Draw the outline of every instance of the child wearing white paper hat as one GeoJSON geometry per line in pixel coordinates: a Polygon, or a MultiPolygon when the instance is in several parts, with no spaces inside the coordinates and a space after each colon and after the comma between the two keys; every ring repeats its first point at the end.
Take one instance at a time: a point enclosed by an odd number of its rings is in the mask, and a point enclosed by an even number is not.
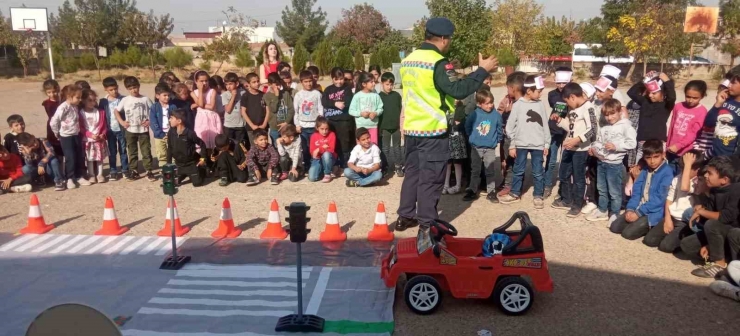
{"type": "Polygon", "coordinates": [[[567,67],[558,67],[555,72],[556,89],[549,92],[548,97],[548,102],[551,109],[549,124],[551,139],[549,150],[550,155],[546,156],[545,171],[545,184],[544,199],[548,198],[552,194],[557,178],[557,160],[559,151],[566,134],[564,130],[557,126],[557,120],[566,116],[568,108],[562,97],[562,92],[563,88],[566,84],[571,82],[573,73],[571,68],[567,67]]]}
{"type": "Polygon", "coordinates": [[[603,77],[608,76],[614,79],[614,85],[612,89],[612,97],[610,98],[616,99],[620,102],[623,107],[627,105],[629,101],[629,97],[622,92],[622,91],[618,89],[618,85],[617,81],[618,81],[621,75],[621,70],[615,66],[611,65],[605,65],[602,69],[600,74],[600,78],[603,77]]]}

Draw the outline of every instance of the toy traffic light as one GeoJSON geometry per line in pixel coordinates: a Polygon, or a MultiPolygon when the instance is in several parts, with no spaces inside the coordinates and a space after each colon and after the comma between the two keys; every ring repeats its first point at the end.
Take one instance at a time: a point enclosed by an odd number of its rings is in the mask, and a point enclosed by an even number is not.
{"type": "Polygon", "coordinates": [[[162,185],[163,189],[163,194],[171,196],[177,194],[178,190],[176,183],[176,175],[177,170],[176,165],[172,164],[167,164],[162,167],[163,183],[162,185]]]}
{"type": "Polygon", "coordinates": [[[286,209],[289,213],[289,217],[286,219],[289,223],[289,233],[291,242],[296,243],[304,243],[307,239],[307,234],[310,233],[310,229],[307,229],[307,223],[311,219],[306,217],[308,209],[309,211],[311,207],[302,202],[292,202],[286,209]]]}

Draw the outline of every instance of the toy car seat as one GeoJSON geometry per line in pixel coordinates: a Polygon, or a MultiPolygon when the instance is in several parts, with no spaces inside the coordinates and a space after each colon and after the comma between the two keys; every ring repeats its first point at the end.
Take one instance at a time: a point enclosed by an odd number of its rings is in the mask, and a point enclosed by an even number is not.
{"type": "Polygon", "coordinates": [[[491,257],[497,254],[501,254],[504,249],[511,241],[511,239],[508,235],[499,233],[494,233],[487,236],[483,243],[482,252],[482,257],[491,257]]]}
{"type": "Polygon", "coordinates": [[[517,236],[504,247],[501,254],[506,255],[511,255],[538,252],[543,252],[544,250],[542,238],[540,231],[537,227],[533,225],[527,213],[525,212],[516,212],[505,224],[493,230],[493,234],[501,234],[509,236],[509,234],[513,234],[517,236]],[[521,225],[521,230],[518,232],[507,232],[506,230],[517,221],[518,219],[521,225]]]}

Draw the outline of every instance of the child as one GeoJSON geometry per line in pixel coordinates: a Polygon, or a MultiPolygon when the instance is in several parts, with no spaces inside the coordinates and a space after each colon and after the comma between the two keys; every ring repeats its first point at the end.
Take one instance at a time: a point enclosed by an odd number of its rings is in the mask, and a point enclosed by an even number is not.
{"type": "Polygon", "coordinates": [[[293,77],[290,71],[282,71],[284,72],[280,72],[280,77],[286,85],[285,87],[291,89],[292,91],[290,92],[295,92],[297,88],[297,83],[293,82],[293,77]]]}
{"type": "Polygon", "coordinates": [[[321,116],[316,119],[316,132],[311,136],[309,149],[312,157],[312,161],[309,170],[309,181],[314,182],[318,181],[323,173],[323,178],[321,182],[326,183],[331,182],[332,178],[331,174],[337,157],[336,150],[336,136],[334,132],[330,131],[328,121],[325,117],[321,116]]]}
{"type": "Polygon", "coordinates": [[[470,115],[466,119],[465,126],[466,134],[469,134],[469,140],[471,147],[471,178],[463,200],[466,201],[472,201],[478,198],[478,189],[480,182],[481,165],[485,166],[485,172],[487,188],[487,199],[493,203],[498,203],[495,188],[495,167],[496,155],[495,150],[500,141],[503,136],[503,130],[501,116],[498,112],[493,111],[494,101],[494,97],[489,90],[483,89],[476,92],[476,100],[478,104],[478,108],[470,115]]]}
{"type": "Polygon", "coordinates": [[[119,104],[115,107],[116,117],[119,123],[125,130],[125,134],[127,147],[128,160],[132,170],[127,178],[128,181],[135,181],[140,177],[138,171],[138,165],[139,147],[141,148],[144,166],[147,172],[146,177],[151,182],[157,181],[152,171],[153,167],[149,129],[150,124],[149,113],[153,104],[151,100],[139,93],[140,87],[139,80],[135,77],[129,76],[124,79],[124,84],[130,95],[123,98],[119,104]],[[122,117],[122,111],[125,119],[122,117]]]}
{"type": "MultiPolygon", "coordinates": [[[[20,157],[21,155],[18,142],[17,141],[17,137],[21,134],[25,132],[25,123],[23,117],[14,113],[7,118],[7,122],[10,128],[10,133],[6,134],[3,140],[3,144],[7,151],[20,157]]],[[[23,161],[22,157],[21,159],[22,163],[23,161]]]]}
{"type": "Polygon", "coordinates": [[[152,106],[150,110],[149,119],[151,123],[151,127],[154,138],[154,143],[160,169],[166,163],[167,147],[167,134],[170,128],[169,117],[169,113],[175,110],[176,106],[170,102],[170,87],[165,83],[160,83],[155,86],[155,93],[156,101],[152,106]]]}
{"type": "MultiPolygon", "coordinates": [[[[704,155],[705,159],[709,159],[713,156],[712,149],[713,145],[716,120],[716,116],[712,116],[707,112],[702,129],[694,145],[694,148],[700,150],[704,155]]],[[[731,85],[731,81],[727,78],[733,76],[730,74],[726,74],[724,80],[718,85],[718,92],[726,91],[731,85]]]]}
{"type": "Polygon", "coordinates": [[[31,180],[30,176],[23,174],[21,161],[19,156],[11,153],[4,147],[0,146],[0,195],[6,192],[28,192],[32,191],[31,180]]]}
{"type": "Polygon", "coordinates": [[[52,130],[49,122],[51,118],[60,104],[60,86],[54,79],[50,79],[43,82],[43,90],[46,95],[47,99],[43,101],[41,105],[44,107],[46,114],[48,118],[47,123],[47,131],[46,138],[52,145],[57,156],[61,157],[62,153],[61,144],[54,134],[52,130]]]}
{"type": "Polygon", "coordinates": [[[318,82],[319,78],[319,74],[320,72],[318,67],[313,65],[306,68],[307,71],[311,72],[312,77],[313,81],[313,88],[321,93],[323,93],[323,88],[318,82]]]}
{"type": "Polygon", "coordinates": [[[254,143],[247,156],[247,165],[250,175],[246,185],[251,186],[260,183],[263,175],[270,180],[271,185],[275,185],[279,184],[276,168],[279,161],[279,157],[278,153],[274,147],[270,146],[267,136],[267,132],[263,129],[259,129],[254,132],[254,143]]]}
{"type": "Polygon", "coordinates": [[[176,109],[182,109],[185,114],[185,124],[187,128],[193,130],[195,122],[195,115],[192,109],[193,104],[194,106],[194,101],[191,96],[191,92],[189,86],[184,83],[176,83],[174,87],[172,92],[174,95],[171,100],[171,104],[175,105],[176,109]]]}
{"type": "MultiPolygon", "coordinates": [[[[705,180],[707,185],[710,189],[710,197],[706,205],[699,204],[694,206],[694,212],[689,221],[689,226],[694,227],[698,220],[706,221],[702,230],[681,240],[681,248],[686,255],[693,256],[699,255],[706,261],[705,265],[692,271],[693,275],[705,278],[712,278],[727,267],[725,249],[727,235],[730,230],[740,227],[738,205],[740,201],[740,184],[737,183],[738,165],[737,159],[732,159],[726,156],[716,156],[709,161],[706,167],[705,180]]],[[[730,246],[737,249],[739,246],[730,246]]]]}
{"type": "Polygon", "coordinates": [[[370,65],[368,69],[368,73],[372,76],[375,84],[374,92],[378,93],[382,92],[382,85],[380,80],[381,74],[381,67],[378,65],[370,65]]]}
{"type": "Polygon", "coordinates": [[[635,181],[632,194],[626,208],[626,212],[610,224],[610,231],[617,234],[621,234],[624,239],[635,240],[644,236],[664,218],[665,204],[673,178],[673,169],[666,163],[662,140],[653,139],[645,142],[643,146],[643,156],[646,166],[635,181]]]}
{"type": "Polygon", "coordinates": [[[355,117],[355,123],[357,127],[364,127],[370,132],[371,140],[374,144],[378,144],[378,125],[379,117],[383,112],[383,103],[378,94],[374,92],[374,80],[371,74],[364,73],[359,76],[356,92],[353,97],[349,109],[349,114],[355,117]]]}
{"type": "Polygon", "coordinates": [[[347,179],[346,184],[347,187],[364,187],[369,186],[379,181],[382,177],[380,170],[381,161],[380,158],[380,149],[370,139],[370,133],[365,127],[359,127],[356,131],[357,146],[352,151],[348,163],[348,167],[344,170],[344,174],[347,179]]]}
{"type": "Polygon", "coordinates": [[[545,110],[544,104],[539,100],[544,86],[544,81],[542,77],[529,75],[524,83],[525,95],[517,101],[513,107],[509,121],[506,128],[506,134],[511,140],[511,145],[509,149],[509,155],[515,158],[515,162],[513,170],[514,175],[511,192],[499,199],[502,204],[512,204],[520,201],[526,166],[527,156],[531,156],[532,173],[534,178],[534,209],[544,209],[544,193],[543,156],[547,156],[551,140],[551,136],[547,122],[549,114],[545,110]]]}
{"type": "Polygon", "coordinates": [[[108,128],[107,130],[109,162],[110,172],[109,170],[108,181],[116,181],[124,176],[129,177],[129,165],[127,153],[127,146],[125,136],[125,130],[121,128],[114,111],[124,97],[119,94],[117,81],[112,77],[108,77],[103,80],[103,84],[106,94],[105,98],[100,99],[99,108],[105,112],[106,123],[108,128]],[[118,172],[117,159],[120,154],[121,168],[120,175],[118,172]]]}
{"type": "MultiPolygon", "coordinates": [[[[502,115],[502,126],[505,131],[508,120],[515,102],[519,100],[524,95],[524,82],[527,76],[524,72],[518,71],[507,76],[506,86],[507,88],[507,94],[500,103],[497,110],[502,115]]],[[[513,176],[512,171],[514,163],[514,158],[509,156],[510,139],[504,134],[501,145],[499,147],[501,160],[502,180],[502,184],[499,188],[498,198],[510,193],[513,176]]]]}
{"type": "MultiPolygon", "coordinates": [[[[631,87],[628,92],[628,96],[634,101],[638,103],[641,107],[639,119],[639,127],[637,130],[637,142],[643,142],[652,139],[666,141],[667,137],[667,124],[668,118],[675,104],[676,98],[674,83],[665,73],[660,73],[658,77],[653,77],[646,79],[645,84],[647,91],[647,95],[640,95],[640,86],[636,84],[631,87]]],[[[638,148],[638,162],[640,155],[638,148]]]]}
{"type": "Polygon", "coordinates": [[[219,186],[225,187],[234,182],[245,183],[248,178],[246,157],[244,145],[240,142],[234,143],[234,151],[230,150],[231,141],[226,134],[221,134],[216,137],[215,142],[217,153],[211,159],[216,165],[216,171],[220,179],[219,186]]]}
{"type": "Polygon", "coordinates": [[[292,90],[283,81],[278,74],[272,73],[267,75],[268,87],[268,92],[264,94],[263,99],[268,117],[268,121],[270,136],[273,146],[277,146],[277,141],[281,136],[281,130],[292,123],[294,118],[295,112],[293,104],[292,90]]]}
{"type": "Polygon", "coordinates": [[[343,72],[345,86],[353,90],[354,86],[354,80],[355,80],[353,71],[350,69],[344,69],[343,72]]]}
{"type": "Polygon", "coordinates": [[[82,90],[90,90],[91,88],[90,84],[86,81],[82,80],[77,80],[74,85],[81,89],[82,90]]]}
{"type": "Polygon", "coordinates": [[[311,158],[308,147],[311,135],[315,132],[315,121],[318,116],[323,116],[324,110],[322,103],[322,99],[321,92],[314,90],[312,72],[303,70],[299,76],[303,90],[296,93],[293,100],[295,113],[293,124],[296,125],[297,132],[300,133],[303,152],[304,167],[309,167],[311,158]]]}
{"type": "Polygon", "coordinates": [[[569,112],[565,118],[558,118],[558,125],[567,132],[563,145],[559,175],[561,198],[556,200],[552,203],[552,208],[570,210],[566,215],[570,218],[576,218],[580,213],[583,206],[583,197],[585,190],[585,168],[592,137],[595,133],[588,114],[593,113],[595,107],[587,98],[582,87],[575,83],[568,83],[563,89],[562,96],[569,108],[569,112]],[[571,183],[571,176],[574,181],[571,183]]]}
{"type": "Polygon", "coordinates": [[[668,194],[665,206],[664,220],[649,231],[643,240],[644,244],[650,247],[656,247],[661,251],[667,253],[673,253],[680,245],[681,238],[686,236],[692,231],[688,228],[686,215],[691,213],[694,204],[699,204],[695,200],[693,195],[697,190],[696,186],[698,182],[697,176],[699,171],[703,166],[704,162],[703,154],[697,150],[691,150],[684,154],[679,164],[680,169],[678,175],[673,178],[668,194]]]}
{"type": "Polygon", "coordinates": [[[715,137],[713,141],[712,152],[713,156],[726,156],[735,154],[738,146],[737,136],[740,131],[740,116],[738,115],[740,106],[740,74],[736,74],[731,72],[728,76],[730,81],[726,90],[718,91],[716,102],[708,113],[706,123],[709,126],[715,126],[714,133],[715,137]]]}
{"type": "Polygon", "coordinates": [[[77,188],[77,183],[84,186],[89,186],[90,182],[83,177],[83,173],[85,157],[82,151],[83,146],[81,142],[80,133],[79,107],[81,100],[82,90],[78,87],[74,85],[66,85],[62,91],[62,97],[64,97],[64,103],[60,104],[50,121],[51,128],[55,135],[60,141],[64,153],[65,161],[65,172],[67,183],[67,189],[73,189],[77,188]]]}
{"type": "Polygon", "coordinates": [[[280,130],[280,137],[277,141],[277,147],[280,157],[279,164],[282,172],[279,180],[282,181],[288,179],[292,182],[297,182],[304,170],[303,165],[301,138],[299,137],[295,126],[291,124],[288,124],[280,130]]]}
{"type": "Polygon", "coordinates": [[[173,158],[177,166],[178,184],[182,184],[185,178],[189,177],[194,187],[199,187],[203,185],[206,173],[205,168],[206,162],[204,157],[198,153],[196,147],[200,148],[201,153],[205,151],[206,146],[204,142],[198,137],[194,131],[186,127],[185,120],[185,112],[181,109],[175,109],[169,116],[169,124],[170,126],[167,137],[167,163],[171,165],[173,158]]]}
{"type": "Polygon", "coordinates": [[[401,143],[400,118],[403,104],[401,95],[397,92],[393,90],[395,81],[394,74],[387,72],[381,75],[382,89],[379,93],[383,106],[383,113],[380,119],[380,125],[382,150],[386,157],[388,162],[388,169],[393,169],[398,177],[403,177],[403,164],[404,160],[402,152],[401,143]]]}
{"type": "Polygon", "coordinates": [[[548,151],[550,155],[547,155],[545,165],[545,183],[544,198],[549,198],[556,183],[556,171],[558,155],[561,146],[566,134],[564,130],[557,126],[556,118],[553,118],[553,114],[559,118],[564,118],[567,113],[567,105],[562,97],[562,91],[565,85],[571,82],[572,78],[572,69],[568,67],[558,67],[555,72],[555,77],[556,89],[548,92],[548,102],[551,109],[550,117],[548,121],[548,124],[551,135],[551,143],[548,151]]]}
{"type": "Polygon", "coordinates": [[[324,91],[321,104],[325,107],[324,116],[328,119],[330,128],[335,134],[337,139],[336,148],[338,165],[343,168],[346,168],[346,163],[352,150],[356,144],[355,137],[355,118],[349,114],[350,106],[353,98],[353,94],[351,88],[345,85],[344,71],[337,67],[332,69],[330,73],[333,81],[333,85],[327,87],[324,91]]]}
{"type": "Polygon", "coordinates": [[[592,145],[588,153],[598,160],[596,171],[598,175],[596,179],[598,192],[598,207],[586,216],[586,220],[590,221],[615,220],[620,212],[623,199],[622,195],[624,167],[623,159],[627,151],[636,147],[636,132],[631,126],[629,120],[621,118],[622,107],[619,101],[610,97],[602,103],[601,114],[607,124],[599,129],[596,140],[592,145]]]}
{"type": "Polygon", "coordinates": [[[224,105],[224,131],[227,133],[227,137],[237,144],[244,144],[245,136],[245,128],[246,124],[244,119],[241,114],[241,98],[244,92],[239,87],[238,77],[234,72],[229,72],[224,76],[225,87],[225,91],[221,93],[221,99],[224,105]]]}
{"type": "Polygon", "coordinates": [[[264,93],[260,90],[259,77],[256,73],[249,73],[246,78],[249,84],[248,90],[242,95],[241,102],[241,116],[246,122],[247,135],[250,143],[253,143],[255,139],[254,132],[259,129],[266,130],[268,125],[268,117],[265,103],[263,99],[264,93]]]}
{"type": "Polygon", "coordinates": [[[21,153],[24,159],[25,163],[22,169],[24,175],[31,177],[31,179],[35,179],[41,176],[48,176],[55,184],[55,191],[61,191],[65,190],[64,177],[62,173],[60,163],[56,156],[53,148],[51,144],[48,140],[41,138],[38,139],[29,133],[20,133],[17,140],[20,146],[21,153]]]}
{"type": "MultiPolygon", "coordinates": [[[[159,83],[162,83],[167,84],[168,87],[172,90],[176,84],[180,82],[179,78],[172,72],[171,71],[167,71],[163,73],[162,74],[159,79],[159,83]]],[[[169,124],[169,121],[166,122],[169,124]]]]}
{"type": "MultiPolygon", "coordinates": [[[[639,174],[639,168],[636,168],[639,160],[638,155],[638,149],[641,149],[642,144],[638,142],[637,148],[628,151],[624,163],[629,172],[627,182],[625,186],[624,193],[625,196],[630,196],[631,194],[634,181],[633,175],[639,174]]],[[[641,105],[633,100],[630,100],[627,105],[627,117],[634,129],[638,131],[639,123],[639,118],[641,110],[641,105]]],[[[636,89],[640,96],[644,95],[646,91],[645,84],[641,82],[636,83],[637,89],[636,89]]],[[[640,156],[642,155],[640,150],[640,156]]]]}
{"type": "Polygon", "coordinates": [[[196,89],[191,94],[196,112],[194,131],[199,138],[205,143],[205,152],[201,151],[202,158],[210,158],[210,154],[215,147],[215,137],[222,132],[222,124],[221,119],[217,112],[217,90],[209,86],[209,77],[207,72],[200,70],[195,75],[196,89]]]}
{"type": "Polygon", "coordinates": [[[90,179],[90,183],[105,183],[106,181],[103,175],[103,161],[108,155],[106,140],[107,140],[107,125],[105,115],[105,111],[97,107],[98,99],[97,94],[91,90],[83,90],[82,95],[82,108],[80,112],[81,117],[80,124],[81,125],[80,132],[87,161],[88,174],[90,179]]]}
{"type": "Polygon", "coordinates": [[[692,80],[686,84],[684,89],[686,100],[682,103],[675,105],[672,112],[671,123],[669,127],[666,145],[668,161],[674,166],[674,171],[678,173],[677,169],[680,157],[692,149],[695,142],[703,126],[707,113],[707,109],[699,103],[706,95],[707,85],[704,81],[698,80],[692,80]]]}

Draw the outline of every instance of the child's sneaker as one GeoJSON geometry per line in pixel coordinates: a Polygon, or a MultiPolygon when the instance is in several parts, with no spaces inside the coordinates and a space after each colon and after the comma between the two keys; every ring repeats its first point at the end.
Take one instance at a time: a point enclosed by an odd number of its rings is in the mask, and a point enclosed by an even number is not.
{"type": "Polygon", "coordinates": [[[289,178],[289,174],[285,172],[284,172],[280,174],[279,180],[282,181],[283,181],[289,178]]]}
{"type": "Polygon", "coordinates": [[[34,185],[41,187],[47,186],[46,185],[46,180],[44,176],[40,176],[34,181],[34,185]]]}
{"type": "Polygon", "coordinates": [[[18,193],[31,192],[33,188],[32,188],[31,184],[25,184],[23,185],[10,187],[10,191],[14,193],[18,193]]]}
{"type": "Polygon", "coordinates": [[[575,208],[571,208],[567,213],[566,216],[569,218],[574,218],[578,217],[581,213],[582,209],[575,208]]]}
{"type": "Polygon", "coordinates": [[[332,181],[332,177],[329,175],[325,175],[322,180],[321,182],[324,183],[328,183],[332,181]]]}
{"type": "Polygon", "coordinates": [[[609,219],[609,217],[607,213],[602,211],[597,208],[587,215],[585,219],[588,221],[605,221],[609,219]]]}
{"type": "Polygon", "coordinates": [[[112,172],[108,174],[108,181],[117,181],[118,179],[118,173],[112,172]]]}
{"type": "Polygon", "coordinates": [[[95,176],[91,176],[88,180],[89,183],[90,181],[90,184],[94,184],[98,183],[97,178],[95,176]]]}
{"type": "Polygon", "coordinates": [[[146,175],[147,179],[151,182],[153,182],[157,181],[157,179],[152,171],[147,171],[146,175]]]}
{"type": "Polygon", "coordinates": [[[582,214],[586,214],[587,215],[594,211],[598,206],[592,202],[588,202],[582,209],[581,211],[582,214]]]}
{"type": "Polygon", "coordinates": [[[82,177],[78,179],[77,182],[80,186],[89,186],[93,184],[93,183],[82,177]]]}
{"type": "Polygon", "coordinates": [[[127,181],[135,181],[139,179],[140,178],[140,174],[139,173],[134,171],[135,172],[131,172],[126,178],[127,181]]]}
{"type": "Polygon", "coordinates": [[[507,194],[499,197],[499,200],[501,204],[510,204],[518,202],[521,200],[520,197],[513,195],[510,193],[507,194]]]}
{"type": "Polygon", "coordinates": [[[277,175],[273,175],[270,179],[271,186],[272,185],[277,185],[279,184],[279,180],[277,175]]]}
{"type": "Polygon", "coordinates": [[[537,198],[534,198],[533,203],[535,209],[544,209],[544,202],[543,198],[539,197],[535,197],[537,198]]]}
{"type": "Polygon", "coordinates": [[[725,281],[719,280],[715,280],[717,281],[712,282],[709,287],[715,294],[729,298],[738,302],[740,302],[740,287],[733,286],[733,285],[725,281]]]}
{"type": "Polygon", "coordinates": [[[708,262],[702,266],[692,271],[691,274],[698,277],[705,278],[713,278],[719,273],[725,269],[718,265],[713,262],[708,262]]]}
{"type": "Polygon", "coordinates": [[[496,193],[494,192],[490,192],[486,197],[486,199],[490,202],[494,204],[499,204],[500,202],[496,193]]]}
{"type": "Polygon", "coordinates": [[[345,184],[346,184],[347,187],[359,187],[359,183],[358,182],[353,180],[347,179],[345,184]]]}
{"type": "Polygon", "coordinates": [[[258,184],[254,176],[249,176],[248,181],[246,183],[247,186],[253,186],[258,184]]]}
{"type": "Polygon", "coordinates": [[[444,195],[448,194],[448,188],[446,185],[444,188],[443,186],[442,195],[444,195]]]}
{"type": "Polygon", "coordinates": [[[228,178],[224,177],[222,177],[219,182],[219,186],[224,187],[228,186],[229,184],[228,178]]]}
{"type": "Polygon", "coordinates": [[[557,209],[565,210],[569,210],[571,209],[571,205],[566,203],[561,199],[557,199],[552,203],[551,207],[557,209]]]}
{"type": "Polygon", "coordinates": [[[545,199],[549,198],[552,194],[552,187],[545,187],[544,191],[544,195],[543,198],[545,199]]]}
{"type": "Polygon", "coordinates": [[[612,223],[619,217],[615,214],[612,214],[609,218],[608,222],[608,226],[606,227],[611,227],[612,223]]]}
{"type": "Polygon", "coordinates": [[[397,167],[396,170],[396,176],[399,177],[404,177],[405,173],[404,172],[403,167],[397,167]]]}
{"type": "Polygon", "coordinates": [[[55,191],[62,191],[66,190],[66,187],[64,182],[56,182],[55,185],[55,191]]]}
{"type": "Polygon", "coordinates": [[[473,191],[474,190],[467,189],[464,196],[463,196],[462,200],[468,202],[473,201],[479,198],[478,194],[473,191]]]}
{"type": "Polygon", "coordinates": [[[297,182],[299,177],[296,175],[292,173],[289,173],[288,176],[289,181],[292,182],[297,182]]]}
{"type": "Polygon", "coordinates": [[[100,183],[105,183],[107,182],[105,177],[101,174],[97,176],[97,182],[100,183]]]}
{"type": "Polygon", "coordinates": [[[76,189],[77,187],[73,179],[68,179],[66,185],[67,189],[76,189]]]}
{"type": "Polygon", "coordinates": [[[450,195],[453,195],[459,193],[460,189],[459,187],[455,186],[454,186],[447,189],[447,193],[450,195]]]}

